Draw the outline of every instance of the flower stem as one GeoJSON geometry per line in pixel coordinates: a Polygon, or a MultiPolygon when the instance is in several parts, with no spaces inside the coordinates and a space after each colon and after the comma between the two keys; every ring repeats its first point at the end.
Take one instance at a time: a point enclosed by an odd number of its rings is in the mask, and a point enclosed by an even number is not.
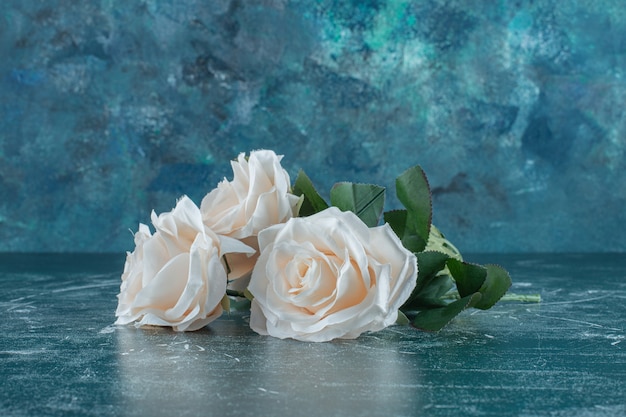
{"type": "MultiPolygon", "coordinates": [[[[507,293],[498,301],[513,301],[533,303],[541,303],[541,294],[523,294],[507,293]]],[[[450,299],[455,300],[460,298],[458,292],[454,291],[441,296],[442,299],[450,299]]]]}
{"type": "Polygon", "coordinates": [[[534,303],[541,303],[541,294],[524,294],[506,293],[499,301],[516,301],[534,303]]]}
{"type": "Polygon", "coordinates": [[[236,297],[246,298],[244,292],[228,289],[226,290],[226,295],[236,297]]]}

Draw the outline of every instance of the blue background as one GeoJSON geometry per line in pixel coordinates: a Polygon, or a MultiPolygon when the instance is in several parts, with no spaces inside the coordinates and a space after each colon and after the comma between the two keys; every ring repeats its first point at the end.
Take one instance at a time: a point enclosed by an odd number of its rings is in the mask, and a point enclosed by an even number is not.
{"type": "MultiPolygon", "coordinates": [[[[625,148],[626,144],[626,11],[621,0],[451,1],[336,1],[150,0],[138,1],[2,0],[0,10],[0,251],[120,251],[133,249],[132,234],[139,222],[149,222],[150,210],[169,211],[179,196],[187,193],[196,203],[225,176],[232,177],[228,161],[241,152],[266,147],[286,156],[282,162],[293,178],[303,167],[325,196],[334,182],[342,180],[378,183],[392,188],[395,176],[416,163],[426,170],[434,193],[434,223],[464,252],[623,251],[626,192],[625,148]]],[[[398,207],[390,192],[386,208],[398,207]]]]}

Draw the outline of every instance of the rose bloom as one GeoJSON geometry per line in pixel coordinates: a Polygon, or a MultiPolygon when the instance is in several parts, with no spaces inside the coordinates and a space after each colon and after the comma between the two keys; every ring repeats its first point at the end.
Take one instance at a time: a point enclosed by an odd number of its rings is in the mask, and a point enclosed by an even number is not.
{"type": "Polygon", "coordinates": [[[417,260],[415,255],[405,249],[388,224],[370,229],[353,212],[342,212],[333,206],[309,217],[294,218],[285,223],[266,228],[259,235],[260,256],[254,269],[248,289],[254,296],[251,309],[250,327],[259,334],[305,341],[327,341],[337,338],[355,338],[365,331],[378,331],[396,322],[399,307],[407,300],[416,284],[417,272],[417,260]]]}
{"type": "Polygon", "coordinates": [[[174,210],[157,216],[153,211],[151,216],[156,232],[152,235],[147,225],[141,223],[135,237],[135,251],[127,254],[118,301],[116,324],[126,324],[137,321],[136,326],[148,325],[169,326],[178,331],[197,330],[219,317],[223,311],[221,302],[226,293],[227,271],[221,259],[224,254],[238,252],[251,254],[254,250],[234,239],[217,235],[203,224],[200,209],[185,195],[178,202],[174,210]]]}
{"type": "MultiPolygon", "coordinates": [[[[272,225],[284,222],[297,215],[300,198],[290,193],[290,176],[280,165],[282,157],[269,150],[252,151],[247,160],[243,153],[239,154],[237,161],[230,161],[235,176],[232,181],[224,180],[202,199],[201,208],[204,223],[216,233],[238,239],[257,250],[257,236],[260,231],[272,225]]],[[[257,256],[236,255],[227,257],[232,279],[248,275],[254,266],[257,256]]]]}

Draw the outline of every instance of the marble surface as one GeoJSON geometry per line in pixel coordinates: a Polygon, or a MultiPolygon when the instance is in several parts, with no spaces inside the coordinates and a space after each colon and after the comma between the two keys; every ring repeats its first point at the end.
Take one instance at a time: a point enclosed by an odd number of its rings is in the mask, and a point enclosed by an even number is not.
{"type": "MultiPolygon", "coordinates": [[[[252,0],[144,0],[140,1],[2,0],[0,8],[0,251],[69,251],[120,252],[133,248],[129,230],[149,220],[150,210],[169,211],[183,192],[198,202],[223,176],[231,176],[227,162],[241,152],[267,147],[285,155],[284,165],[293,176],[303,166],[325,194],[335,181],[348,180],[392,186],[396,176],[411,165],[422,164],[430,178],[435,200],[435,222],[463,252],[626,251],[622,230],[613,226],[626,222],[626,119],[622,110],[626,101],[626,19],[622,0],[418,1],[252,0]]],[[[397,207],[390,197],[388,207],[397,207]]]]}
{"type": "Polygon", "coordinates": [[[471,256],[474,262],[499,262],[512,273],[515,293],[541,293],[542,304],[501,303],[486,312],[465,312],[439,333],[427,333],[397,326],[353,340],[314,344],[258,336],[247,327],[245,314],[225,315],[199,332],[177,333],[161,328],[140,329],[112,326],[123,255],[7,255],[0,255],[0,335],[0,416],[141,416],[146,415],[273,416],[456,416],[460,415],[597,417],[626,415],[626,303],[626,261],[619,255],[507,255],[471,256]]]}

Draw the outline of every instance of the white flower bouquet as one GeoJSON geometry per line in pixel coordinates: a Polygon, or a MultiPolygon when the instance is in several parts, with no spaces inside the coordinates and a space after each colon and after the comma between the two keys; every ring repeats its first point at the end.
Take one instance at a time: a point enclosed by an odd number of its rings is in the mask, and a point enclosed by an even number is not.
{"type": "Polygon", "coordinates": [[[432,214],[431,194],[425,174],[418,165],[406,171],[396,179],[396,194],[405,209],[383,212],[385,188],[370,184],[338,183],[331,189],[329,205],[319,194],[304,172],[300,171],[292,187],[289,175],[280,165],[282,157],[269,150],[258,150],[231,162],[234,174],[232,182],[225,179],[206,195],[198,208],[186,195],[182,197],[171,212],[152,216],[154,234],[142,223],[135,235],[135,250],[127,254],[116,313],[118,324],[169,326],[178,331],[198,330],[218,318],[234,298],[249,301],[251,329],[260,334],[306,341],[327,341],[339,338],[355,338],[364,332],[378,331],[395,323],[410,323],[416,328],[433,331],[439,330],[466,308],[488,309],[501,299],[511,285],[509,274],[497,265],[483,266],[464,262],[458,250],[431,224],[432,214]]]}

